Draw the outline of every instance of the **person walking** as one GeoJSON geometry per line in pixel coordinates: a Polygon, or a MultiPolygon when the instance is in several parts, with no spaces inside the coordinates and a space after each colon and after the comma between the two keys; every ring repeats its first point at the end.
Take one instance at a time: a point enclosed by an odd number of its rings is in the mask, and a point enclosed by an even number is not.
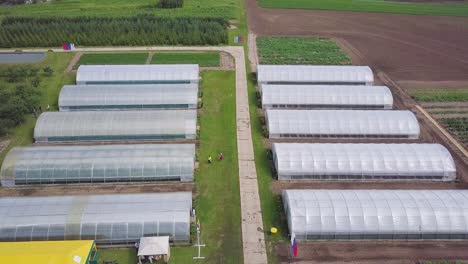
{"type": "Polygon", "coordinates": [[[208,158],[208,163],[212,164],[210,163],[212,163],[212,159],[211,154],[208,158]]]}
{"type": "Polygon", "coordinates": [[[50,105],[48,103],[47,107],[47,111],[51,110],[50,109],[50,105]]]}
{"type": "Polygon", "coordinates": [[[42,113],[42,106],[39,106],[39,113],[42,113]]]}
{"type": "Polygon", "coordinates": [[[37,115],[38,117],[36,109],[34,108],[33,107],[33,112],[34,118],[38,119],[37,118],[37,115]]]}
{"type": "Polygon", "coordinates": [[[219,160],[221,161],[224,160],[224,154],[221,152],[219,156],[219,160]]]}

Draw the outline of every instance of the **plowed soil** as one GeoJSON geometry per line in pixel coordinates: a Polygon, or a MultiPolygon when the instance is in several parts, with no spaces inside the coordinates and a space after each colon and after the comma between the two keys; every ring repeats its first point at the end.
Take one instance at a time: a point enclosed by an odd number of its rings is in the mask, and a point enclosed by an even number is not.
{"type": "Polygon", "coordinates": [[[344,40],[364,57],[352,56],[354,64],[365,64],[371,66],[374,71],[383,71],[395,81],[401,84],[410,83],[417,83],[419,87],[434,81],[450,83],[467,87],[468,81],[468,18],[373,13],[303,10],[281,9],[263,9],[258,7],[255,0],[246,0],[247,2],[250,30],[258,36],[321,36],[344,40]]]}

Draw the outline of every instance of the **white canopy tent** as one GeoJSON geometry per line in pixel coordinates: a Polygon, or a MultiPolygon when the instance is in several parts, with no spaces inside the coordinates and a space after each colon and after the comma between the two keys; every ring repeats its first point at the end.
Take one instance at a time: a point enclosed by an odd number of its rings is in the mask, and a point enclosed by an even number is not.
{"type": "Polygon", "coordinates": [[[139,264],[142,258],[148,256],[162,256],[167,263],[169,261],[170,253],[169,240],[169,236],[161,236],[159,237],[142,237],[139,243],[138,250],[139,264]]]}

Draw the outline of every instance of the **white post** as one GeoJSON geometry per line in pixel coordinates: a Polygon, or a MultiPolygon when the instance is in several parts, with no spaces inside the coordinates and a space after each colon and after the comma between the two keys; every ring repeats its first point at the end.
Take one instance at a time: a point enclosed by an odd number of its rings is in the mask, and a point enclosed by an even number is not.
{"type": "Polygon", "coordinates": [[[205,247],[205,244],[201,245],[200,242],[200,236],[201,230],[200,232],[200,227],[197,223],[197,244],[193,246],[199,247],[198,248],[198,256],[192,258],[195,259],[203,259],[206,257],[202,257],[201,254],[201,247],[205,247]]]}

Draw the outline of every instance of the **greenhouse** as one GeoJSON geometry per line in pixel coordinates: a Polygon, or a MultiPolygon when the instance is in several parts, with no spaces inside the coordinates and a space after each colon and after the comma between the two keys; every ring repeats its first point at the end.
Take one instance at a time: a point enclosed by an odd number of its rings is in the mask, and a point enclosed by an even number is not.
{"type": "Polygon", "coordinates": [[[385,86],[331,85],[263,85],[262,90],[262,107],[265,109],[281,108],[290,109],[392,109],[393,105],[393,97],[389,88],[385,86]]]}
{"type": "Polygon", "coordinates": [[[366,110],[283,110],[267,109],[266,114],[266,122],[270,138],[295,137],[338,137],[342,138],[347,137],[355,138],[359,137],[382,138],[403,138],[418,139],[420,132],[418,121],[414,114],[409,111],[366,110]]]}
{"type": "Polygon", "coordinates": [[[34,132],[34,138],[36,142],[72,141],[101,141],[150,140],[173,139],[196,139],[197,110],[148,110],[146,111],[86,111],[64,112],[44,112],[39,117],[34,132]]]}
{"type": "Polygon", "coordinates": [[[305,85],[309,84],[318,85],[372,85],[374,81],[373,71],[368,66],[328,66],[306,65],[258,65],[257,70],[257,81],[261,90],[263,85],[270,84],[300,84],[305,85]]]}
{"type": "Polygon", "coordinates": [[[61,90],[58,102],[60,111],[106,110],[128,110],[135,109],[139,110],[146,109],[196,109],[198,106],[198,84],[155,84],[153,85],[65,85],[61,90]]]}
{"type": "Polygon", "coordinates": [[[274,143],[272,149],[274,163],[279,180],[415,180],[438,181],[454,181],[456,177],[456,168],[455,163],[450,153],[446,148],[439,144],[322,144],[316,143],[312,144],[296,143],[274,143]]]}
{"type": "Polygon", "coordinates": [[[108,195],[49,196],[37,197],[3,197],[0,201],[0,241],[75,240],[93,240],[101,244],[133,244],[145,236],[169,236],[174,243],[188,243],[190,239],[190,215],[192,204],[192,192],[173,192],[169,193],[112,194],[108,195]]]}
{"type": "Polygon", "coordinates": [[[20,147],[13,148],[7,155],[0,171],[1,184],[5,187],[28,184],[58,184],[81,183],[126,182],[175,181],[194,181],[195,144],[145,144],[143,145],[112,145],[90,146],[54,146],[20,147]]]}
{"type": "Polygon", "coordinates": [[[198,84],[199,78],[199,68],[197,64],[167,64],[163,65],[80,65],[77,71],[76,82],[79,85],[102,84],[183,84],[194,83],[198,84]]]}
{"type": "Polygon", "coordinates": [[[282,196],[290,234],[300,241],[309,240],[438,240],[468,239],[468,190],[316,190],[310,189],[308,190],[284,190],[282,196]]]}

